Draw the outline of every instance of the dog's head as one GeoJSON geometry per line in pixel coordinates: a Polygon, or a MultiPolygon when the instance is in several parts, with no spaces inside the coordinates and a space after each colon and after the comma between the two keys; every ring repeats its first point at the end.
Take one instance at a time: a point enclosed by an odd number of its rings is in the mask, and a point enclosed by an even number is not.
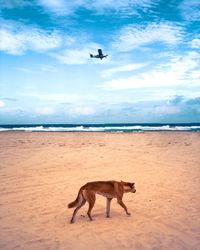
{"type": "Polygon", "coordinates": [[[125,192],[130,192],[135,193],[136,191],[135,187],[135,183],[125,182],[121,181],[121,182],[123,185],[125,192]]]}

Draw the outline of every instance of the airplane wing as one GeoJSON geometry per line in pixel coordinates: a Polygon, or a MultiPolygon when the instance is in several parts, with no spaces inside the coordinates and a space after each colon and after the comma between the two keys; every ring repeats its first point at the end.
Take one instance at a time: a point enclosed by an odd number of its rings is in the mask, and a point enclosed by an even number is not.
{"type": "Polygon", "coordinates": [[[103,54],[101,49],[98,49],[99,56],[103,56],[103,54]]]}

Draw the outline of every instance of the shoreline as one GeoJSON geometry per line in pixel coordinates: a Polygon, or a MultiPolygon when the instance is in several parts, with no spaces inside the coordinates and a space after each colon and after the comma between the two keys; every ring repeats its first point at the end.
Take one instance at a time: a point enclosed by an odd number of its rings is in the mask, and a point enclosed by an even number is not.
{"type": "Polygon", "coordinates": [[[166,130],[161,130],[143,131],[117,131],[112,132],[108,131],[19,131],[15,130],[11,131],[10,130],[8,131],[0,131],[0,134],[7,133],[20,133],[24,134],[33,133],[37,133],[41,134],[45,133],[53,134],[53,133],[57,134],[61,133],[62,135],[63,133],[70,134],[72,133],[77,134],[93,134],[97,133],[97,134],[101,133],[112,134],[132,134],[149,133],[200,133],[200,130],[193,131],[189,130],[183,130],[185,131],[179,130],[170,130],[172,131],[166,130]]]}
{"type": "Polygon", "coordinates": [[[4,125],[0,126],[0,132],[10,131],[33,132],[108,132],[112,133],[117,132],[117,133],[122,132],[135,132],[158,131],[200,131],[200,123],[193,123],[187,124],[189,123],[181,124],[163,124],[165,123],[159,124],[155,123],[151,124],[152,123],[134,124],[128,124],[124,123],[124,124],[71,124],[46,124],[38,125],[34,124],[30,125],[4,125]]]}

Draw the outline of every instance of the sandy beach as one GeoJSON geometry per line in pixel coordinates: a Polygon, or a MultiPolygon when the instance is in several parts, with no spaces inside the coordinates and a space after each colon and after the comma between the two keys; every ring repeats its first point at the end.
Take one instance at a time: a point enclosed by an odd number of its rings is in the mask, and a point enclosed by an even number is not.
{"type": "Polygon", "coordinates": [[[97,250],[112,249],[165,249],[176,250],[189,249],[196,250],[200,248],[200,132],[156,132],[134,133],[58,133],[2,132],[0,136],[0,182],[0,249],[5,250],[11,249],[38,250],[42,249],[63,250],[93,249],[97,250]],[[121,207],[113,199],[111,209],[111,218],[106,218],[105,214],[106,206],[106,201],[105,197],[98,196],[93,211],[94,222],[89,221],[86,213],[88,207],[87,203],[79,212],[74,225],[69,223],[73,210],[67,208],[67,204],[75,199],[79,188],[86,183],[94,180],[121,180],[135,182],[137,192],[133,194],[125,194],[123,199],[132,216],[127,216],[121,207]]]}

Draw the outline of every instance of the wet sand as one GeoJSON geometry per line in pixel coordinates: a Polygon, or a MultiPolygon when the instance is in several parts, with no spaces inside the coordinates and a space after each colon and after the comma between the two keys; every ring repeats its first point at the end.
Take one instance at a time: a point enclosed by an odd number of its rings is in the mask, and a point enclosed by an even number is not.
{"type": "Polygon", "coordinates": [[[134,133],[57,133],[1,132],[0,140],[0,250],[12,249],[36,250],[49,249],[69,250],[90,249],[100,250],[105,249],[167,249],[173,250],[186,249],[200,249],[200,132],[156,132],[134,133]],[[95,221],[90,222],[86,214],[88,205],[84,206],[77,215],[75,224],[69,224],[73,209],[68,209],[67,204],[75,199],[80,186],[87,182],[97,180],[121,180],[135,182],[137,191],[135,194],[125,194],[123,199],[132,216],[127,216],[114,199],[111,206],[111,218],[105,217],[106,203],[105,198],[98,196],[92,213],[95,221]]]}

